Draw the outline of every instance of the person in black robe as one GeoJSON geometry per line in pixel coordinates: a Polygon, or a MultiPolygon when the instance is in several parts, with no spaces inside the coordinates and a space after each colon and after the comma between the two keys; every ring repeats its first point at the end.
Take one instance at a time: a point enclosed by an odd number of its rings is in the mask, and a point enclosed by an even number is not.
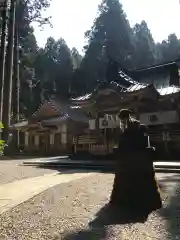
{"type": "Polygon", "coordinates": [[[120,111],[119,117],[122,131],[119,138],[119,145],[117,163],[112,193],[111,195],[110,202],[113,206],[118,206],[128,211],[138,213],[142,213],[147,216],[153,211],[158,209],[162,207],[162,203],[159,189],[157,181],[155,175],[153,164],[153,154],[154,148],[150,147],[148,132],[148,129],[146,125],[140,124],[140,122],[134,119],[132,119],[130,115],[131,111],[125,109],[120,111]]]}

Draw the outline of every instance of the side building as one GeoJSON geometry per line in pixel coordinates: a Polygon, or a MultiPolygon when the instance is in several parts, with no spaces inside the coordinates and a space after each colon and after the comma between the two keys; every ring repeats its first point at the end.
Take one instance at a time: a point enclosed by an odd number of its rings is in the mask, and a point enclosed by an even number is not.
{"type": "Polygon", "coordinates": [[[11,128],[20,131],[21,136],[24,135],[24,140],[21,144],[20,148],[28,155],[39,155],[44,156],[51,155],[49,156],[65,154],[70,154],[74,151],[73,138],[74,135],[81,135],[83,127],[88,129],[88,123],[89,119],[78,107],[68,105],[68,103],[63,102],[58,99],[53,99],[50,101],[44,102],[36,112],[27,121],[23,121],[13,125],[11,128]]]}
{"type": "Polygon", "coordinates": [[[77,151],[86,151],[95,155],[108,155],[113,153],[113,147],[117,145],[120,126],[119,125],[120,122],[117,116],[118,113],[121,108],[128,108],[132,110],[135,117],[148,126],[152,144],[156,147],[158,154],[175,154],[180,151],[180,101],[179,66],[177,63],[170,63],[170,64],[154,66],[155,67],[140,70],[132,72],[128,75],[121,71],[119,73],[119,82],[102,83],[93,92],[81,97],[72,100],[73,104],[79,106],[91,118],[89,121],[89,133],[93,139],[97,139],[97,141],[93,143],[87,139],[85,135],[77,135],[75,143],[77,151]],[[134,76],[133,80],[130,76],[134,76]]]}

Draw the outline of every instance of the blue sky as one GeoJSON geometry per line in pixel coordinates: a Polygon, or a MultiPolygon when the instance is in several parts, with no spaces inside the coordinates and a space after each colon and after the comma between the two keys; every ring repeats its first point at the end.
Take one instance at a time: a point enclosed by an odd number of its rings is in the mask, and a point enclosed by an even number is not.
{"type": "MultiPolygon", "coordinates": [[[[82,48],[84,44],[84,32],[89,29],[90,29],[97,14],[97,8],[101,1],[102,0],[52,0],[50,8],[44,14],[44,16],[52,16],[51,21],[53,25],[53,29],[46,25],[42,31],[34,25],[35,29],[35,33],[37,40],[39,46],[44,46],[46,40],[49,36],[53,36],[56,39],[63,37],[67,43],[70,48],[75,47],[81,52],[82,48]]],[[[160,41],[167,38],[168,34],[172,33],[176,33],[180,39],[180,0],[121,0],[124,9],[130,22],[131,26],[140,21],[145,20],[150,28],[155,41],[160,41]]]]}

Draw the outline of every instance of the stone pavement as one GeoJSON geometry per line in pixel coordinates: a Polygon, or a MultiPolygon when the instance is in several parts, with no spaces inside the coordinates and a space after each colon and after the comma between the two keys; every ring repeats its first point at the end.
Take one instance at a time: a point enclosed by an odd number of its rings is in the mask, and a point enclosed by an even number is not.
{"type": "MultiPolygon", "coordinates": [[[[0,185],[23,179],[36,177],[41,176],[42,176],[45,174],[49,174],[59,172],[59,169],[41,168],[34,166],[27,166],[21,165],[22,161],[23,160],[6,160],[2,161],[1,159],[0,164],[0,185]]],[[[62,169],[61,172],[63,171],[62,169]]]]}
{"type": "Polygon", "coordinates": [[[68,171],[64,174],[57,173],[47,174],[46,175],[37,177],[24,179],[5,184],[1,185],[0,186],[0,214],[19,204],[24,202],[38,194],[48,189],[49,188],[61,183],[65,183],[85,177],[87,177],[93,174],[94,173],[87,173],[89,172],[84,173],[78,172],[80,173],[75,173],[72,171],[68,171]]]}
{"type": "MultiPolygon", "coordinates": [[[[152,239],[167,240],[171,240],[180,239],[180,220],[179,216],[180,212],[180,175],[176,174],[157,174],[158,179],[162,187],[163,209],[162,209],[151,214],[145,223],[134,223],[129,224],[113,222],[106,213],[104,207],[109,200],[114,176],[113,174],[95,173],[83,172],[85,173],[65,172],[64,173],[47,175],[37,178],[33,178],[10,183],[14,190],[10,190],[11,198],[16,200],[20,198],[22,203],[12,208],[0,215],[0,239],[15,240],[31,240],[35,239],[48,240],[63,239],[74,240],[79,239],[86,240],[120,240],[148,240],[152,239]],[[28,197],[24,196],[29,193],[28,197]]],[[[5,184],[1,191],[4,191],[8,184],[5,184]]],[[[113,217],[122,214],[117,211],[113,217]]]]}

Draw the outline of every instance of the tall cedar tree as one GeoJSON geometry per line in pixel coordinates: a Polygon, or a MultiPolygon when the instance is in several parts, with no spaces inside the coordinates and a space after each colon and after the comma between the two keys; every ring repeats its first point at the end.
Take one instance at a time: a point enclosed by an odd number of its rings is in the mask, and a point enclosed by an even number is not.
{"type": "Polygon", "coordinates": [[[85,48],[85,56],[82,61],[81,68],[82,75],[84,79],[87,91],[92,90],[98,80],[105,80],[105,75],[106,69],[109,58],[120,63],[123,66],[130,68],[132,64],[132,59],[134,52],[133,38],[133,34],[128,21],[124,12],[121,5],[118,0],[103,0],[99,7],[98,17],[96,18],[92,27],[90,31],[87,31],[85,35],[88,41],[88,44],[85,48]]]}

